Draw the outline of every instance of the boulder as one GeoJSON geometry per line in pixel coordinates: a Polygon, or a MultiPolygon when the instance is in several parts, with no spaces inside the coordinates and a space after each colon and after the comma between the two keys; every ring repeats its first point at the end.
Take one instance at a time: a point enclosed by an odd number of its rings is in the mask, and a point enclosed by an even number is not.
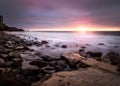
{"type": "Polygon", "coordinates": [[[116,65],[120,64],[120,55],[117,53],[114,52],[110,52],[106,54],[102,59],[102,61],[106,62],[110,62],[112,65],[116,65]]]}
{"type": "Polygon", "coordinates": [[[98,57],[100,58],[102,55],[102,54],[103,53],[99,52],[88,51],[87,53],[86,51],[86,55],[89,57],[93,57],[91,58],[98,57]]]}
{"type": "Polygon", "coordinates": [[[41,57],[44,61],[48,61],[49,62],[53,61],[53,60],[50,56],[46,55],[42,55],[41,57]]]}
{"type": "Polygon", "coordinates": [[[31,62],[28,64],[38,66],[40,68],[44,67],[48,65],[45,61],[37,60],[35,60],[31,62]]]}
{"type": "Polygon", "coordinates": [[[67,46],[65,45],[60,46],[63,48],[67,48],[67,46]]]}
{"type": "Polygon", "coordinates": [[[84,57],[80,56],[81,55],[74,53],[66,52],[61,55],[61,60],[65,60],[67,63],[76,63],[82,60],[82,59],[86,59],[84,57]]]}

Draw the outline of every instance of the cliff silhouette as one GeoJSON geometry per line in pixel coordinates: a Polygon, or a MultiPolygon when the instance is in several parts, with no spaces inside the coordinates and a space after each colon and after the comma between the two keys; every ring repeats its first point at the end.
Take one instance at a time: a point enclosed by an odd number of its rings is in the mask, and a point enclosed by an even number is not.
{"type": "Polygon", "coordinates": [[[0,31],[25,31],[23,29],[19,29],[15,27],[10,27],[5,24],[4,23],[3,19],[4,21],[3,16],[0,16],[0,31]]]}

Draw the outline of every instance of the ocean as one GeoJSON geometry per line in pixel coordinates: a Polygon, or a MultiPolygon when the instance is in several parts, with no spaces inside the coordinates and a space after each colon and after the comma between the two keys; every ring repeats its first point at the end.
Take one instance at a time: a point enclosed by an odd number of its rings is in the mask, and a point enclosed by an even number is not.
{"type": "MultiPolygon", "coordinates": [[[[49,41],[51,46],[53,46],[57,44],[61,45],[63,44],[68,46],[68,49],[64,50],[66,49],[62,50],[57,48],[57,50],[49,50],[53,53],[52,54],[59,52],[61,52],[61,53],[65,51],[69,50],[77,52],[80,48],[82,46],[86,46],[86,50],[89,51],[93,50],[95,51],[99,51],[104,53],[105,52],[113,51],[119,53],[120,55],[120,32],[13,32],[13,34],[15,34],[21,37],[25,38],[29,40],[35,40],[36,37],[37,39],[37,41],[46,40],[48,40],[49,41]],[[99,44],[102,43],[102,45],[99,44]]],[[[48,50],[49,49],[44,49],[42,50],[46,50],[42,52],[47,52],[48,50]]]]}

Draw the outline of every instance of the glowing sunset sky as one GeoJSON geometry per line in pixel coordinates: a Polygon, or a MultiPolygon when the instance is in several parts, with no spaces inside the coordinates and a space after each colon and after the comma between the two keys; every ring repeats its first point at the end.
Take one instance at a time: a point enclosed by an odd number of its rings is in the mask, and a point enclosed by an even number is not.
{"type": "Polygon", "coordinates": [[[68,30],[72,31],[77,30],[88,30],[92,31],[93,30],[102,31],[109,30],[109,31],[113,30],[120,31],[120,0],[0,0],[0,15],[3,15],[5,19],[5,23],[9,25],[10,26],[14,26],[25,29],[34,30],[40,30],[44,31],[45,30],[64,31],[68,30]]]}

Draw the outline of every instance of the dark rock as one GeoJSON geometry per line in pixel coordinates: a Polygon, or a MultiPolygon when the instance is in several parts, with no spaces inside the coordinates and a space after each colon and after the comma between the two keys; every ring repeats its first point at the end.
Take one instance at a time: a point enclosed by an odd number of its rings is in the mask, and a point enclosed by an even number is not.
{"type": "Polygon", "coordinates": [[[48,42],[44,40],[40,42],[43,44],[48,44],[48,42]]]}
{"type": "Polygon", "coordinates": [[[98,45],[106,45],[103,43],[98,43],[98,45]]]}
{"type": "Polygon", "coordinates": [[[26,82],[25,78],[21,75],[16,75],[14,72],[10,71],[8,72],[4,72],[6,73],[1,74],[0,81],[0,86],[28,86],[28,84],[26,82]]]}
{"type": "Polygon", "coordinates": [[[4,59],[0,58],[0,63],[5,63],[4,59]]]}
{"type": "Polygon", "coordinates": [[[27,68],[29,69],[23,69],[19,72],[23,75],[26,76],[33,76],[37,75],[42,71],[39,69],[33,69],[27,68]]]}
{"type": "Polygon", "coordinates": [[[54,67],[58,64],[57,63],[56,61],[53,61],[48,63],[50,67],[51,66],[54,67]]]}
{"type": "Polygon", "coordinates": [[[55,68],[56,72],[63,71],[64,70],[60,65],[56,65],[55,68]]]}
{"type": "Polygon", "coordinates": [[[41,56],[41,53],[39,52],[35,52],[35,55],[40,56],[41,56]]]}
{"type": "Polygon", "coordinates": [[[12,67],[15,68],[21,68],[23,60],[22,58],[14,58],[13,61],[12,67]]]}
{"type": "Polygon", "coordinates": [[[65,69],[67,66],[65,62],[66,61],[57,61],[57,65],[58,65],[63,69],[65,69]]]}
{"type": "Polygon", "coordinates": [[[89,56],[94,58],[95,57],[101,57],[102,55],[102,53],[101,52],[97,52],[89,51],[85,54],[88,55],[89,55],[89,56]]]}
{"type": "Polygon", "coordinates": [[[85,56],[85,50],[84,49],[80,49],[79,52],[80,55],[85,56]]]}
{"type": "Polygon", "coordinates": [[[116,65],[120,64],[120,55],[118,53],[112,52],[110,52],[103,57],[103,61],[106,61],[104,60],[109,59],[112,65],[116,65]]]}
{"type": "Polygon", "coordinates": [[[28,64],[38,66],[40,68],[47,66],[47,63],[44,61],[38,60],[36,60],[31,62],[28,64]]]}
{"type": "Polygon", "coordinates": [[[9,56],[6,54],[0,54],[0,57],[4,59],[5,59],[9,56]]]}
{"type": "Polygon", "coordinates": [[[85,49],[87,47],[85,46],[81,46],[82,49],[85,49]]]}
{"type": "Polygon", "coordinates": [[[54,60],[51,58],[51,57],[46,55],[42,55],[41,58],[45,61],[50,61],[50,62],[54,60]]]}
{"type": "Polygon", "coordinates": [[[120,72],[120,64],[117,69],[118,72],[120,72]]]}
{"type": "Polygon", "coordinates": [[[67,46],[65,45],[60,46],[63,48],[67,48],[67,46]]]}

